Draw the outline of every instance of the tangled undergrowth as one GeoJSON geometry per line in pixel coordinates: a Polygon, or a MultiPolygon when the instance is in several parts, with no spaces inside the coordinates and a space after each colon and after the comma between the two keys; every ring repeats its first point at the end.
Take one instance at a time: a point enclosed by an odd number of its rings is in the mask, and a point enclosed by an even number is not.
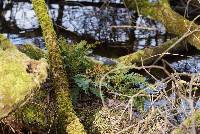
{"type": "MultiPolygon", "coordinates": [[[[98,117],[95,121],[95,123],[100,125],[99,128],[102,133],[116,133],[118,134],[123,133],[132,133],[136,134],[141,133],[149,134],[160,133],[192,133],[196,132],[199,125],[199,116],[198,112],[199,106],[199,100],[197,95],[199,87],[199,74],[179,73],[175,72],[169,73],[165,68],[156,66],[151,66],[149,67],[142,67],[145,68],[152,68],[156,67],[161,69],[168,74],[168,77],[160,81],[156,81],[151,87],[155,87],[152,93],[148,88],[144,88],[148,93],[148,97],[143,104],[145,110],[138,112],[138,107],[134,108],[132,104],[134,95],[130,96],[127,96],[123,94],[113,93],[117,96],[121,96],[126,97],[129,101],[124,102],[118,100],[111,100],[107,102],[107,106],[113,106],[103,109],[98,113],[98,117]],[[187,76],[188,80],[182,80],[183,76],[187,76]],[[121,124],[129,124],[128,126],[124,126],[121,124]],[[117,123],[112,124],[115,120],[117,123]],[[192,116],[192,118],[189,117],[192,116]]],[[[139,98],[141,98],[140,94],[137,94],[139,98]]]]}
{"type": "MultiPolygon", "coordinates": [[[[129,67],[121,65],[110,66],[94,63],[91,59],[87,57],[87,52],[95,45],[88,45],[85,41],[75,45],[66,45],[64,40],[60,38],[60,47],[65,65],[65,68],[69,74],[70,78],[70,85],[71,93],[76,112],[89,133],[100,133],[104,134],[109,133],[136,133],[134,134],[143,133],[153,134],[156,133],[168,133],[175,132],[175,129],[181,126],[184,119],[191,116],[199,107],[198,97],[197,94],[199,87],[199,74],[179,73],[175,72],[169,73],[164,67],[158,66],[143,66],[139,67],[133,66],[129,67]],[[155,78],[148,69],[156,68],[167,74],[167,77],[163,79],[155,78]],[[148,74],[148,78],[138,73],[133,72],[132,69],[144,70],[148,74]],[[187,76],[187,80],[182,79],[184,75],[187,76]],[[151,82],[149,82],[149,77],[151,77],[151,82]]],[[[43,85],[40,91],[36,93],[30,101],[12,115],[13,117],[4,122],[6,122],[12,126],[20,123],[21,122],[27,126],[21,126],[14,129],[20,131],[23,127],[30,126],[37,132],[54,132],[56,128],[54,125],[57,117],[56,116],[54,102],[51,89],[51,81],[49,81],[43,85]],[[9,121],[14,119],[13,118],[17,121],[14,124],[9,121]]],[[[199,125],[200,123],[188,121],[190,127],[186,128],[185,132],[194,130],[194,125],[199,125]]],[[[34,51],[33,58],[38,49],[33,49],[29,46],[29,50],[34,51]]],[[[43,57],[47,57],[45,53],[39,53],[43,57]]],[[[31,52],[27,52],[30,57],[31,52]]]]}
{"type": "MultiPolygon", "coordinates": [[[[81,48],[81,44],[78,48],[76,45],[73,49],[79,49],[78,51],[71,50],[71,52],[79,52],[79,54],[73,53],[73,60],[70,62],[76,61],[76,69],[80,67],[79,65],[85,63],[84,69],[79,69],[82,71],[73,71],[75,72],[72,78],[74,90],[72,91],[80,91],[87,94],[91,93],[98,97],[103,97],[103,100],[105,100],[104,107],[100,109],[93,114],[93,120],[92,125],[101,133],[132,133],[130,132],[139,133],[155,133],[159,132],[161,133],[165,132],[169,133],[173,131],[178,127],[179,127],[183,120],[192,115],[192,114],[197,108],[197,97],[195,95],[198,90],[199,75],[195,74],[182,73],[178,73],[175,71],[171,73],[167,71],[164,67],[156,66],[155,68],[162,70],[168,77],[164,79],[155,79],[155,77],[148,72],[148,69],[155,66],[142,67],[139,68],[147,71],[147,74],[154,79],[154,82],[149,83],[147,78],[139,74],[130,71],[131,67],[127,69],[127,67],[112,66],[108,66],[99,64],[93,64],[88,59],[86,54],[89,47],[82,47],[87,44],[83,43],[81,48]],[[111,73],[108,73],[112,69],[116,69],[116,67],[122,68],[111,73]],[[185,81],[181,76],[187,76],[190,81],[185,81]],[[108,74],[104,79],[100,84],[101,79],[107,72],[108,74]],[[117,119],[115,123],[113,125],[113,120],[117,119]],[[81,49],[83,53],[80,54],[80,50],[81,49]],[[81,57],[85,57],[84,60],[80,58],[81,57]],[[101,86],[101,92],[99,86],[101,86]],[[76,58],[77,55],[79,58],[76,58]]],[[[192,127],[188,129],[190,130],[192,127]]]]}

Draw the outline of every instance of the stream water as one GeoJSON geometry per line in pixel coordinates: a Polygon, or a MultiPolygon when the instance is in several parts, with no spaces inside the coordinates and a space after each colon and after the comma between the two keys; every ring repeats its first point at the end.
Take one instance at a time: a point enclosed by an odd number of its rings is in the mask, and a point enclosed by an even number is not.
{"type": "MultiPolygon", "coordinates": [[[[49,5],[49,11],[54,21],[55,26],[59,34],[67,38],[68,38],[69,42],[74,42],[78,41],[77,36],[83,37],[88,41],[99,41],[104,42],[104,47],[115,50],[120,49],[127,49],[126,54],[148,46],[155,46],[165,41],[169,37],[166,37],[164,27],[160,24],[143,17],[138,17],[136,13],[127,10],[120,1],[114,1],[112,3],[122,5],[118,8],[105,5],[98,6],[94,5],[100,1],[97,1],[90,5],[85,6],[81,3],[75,2],[73,4],[67,3],[58,4],[54,3],[49,5]],[[134,28],[135,24],[138,28],[134,28]]],[[[44,42],[41,37],[41,32],[39,28],[38,22],[34,12],[31,4],[27,2],[18,2],[6,3],[6,1],[3,5],[2,14],[0,22],[0,33],[4,33],[7,37],[13,41],[13,43],[19,45],[29,43],[33,43],[41,47],[44,47],[44,42]]],[[[115,55],[121,55],[119,52],[115,55]]],[[[84,0],[89,2],[91,0],[84,0]]]]}

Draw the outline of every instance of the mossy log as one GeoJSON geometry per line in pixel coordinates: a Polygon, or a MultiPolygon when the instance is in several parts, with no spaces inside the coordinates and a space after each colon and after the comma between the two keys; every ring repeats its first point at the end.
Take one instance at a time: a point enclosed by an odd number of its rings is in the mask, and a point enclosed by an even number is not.
{"type": "Polygon", "coordinates": [[[73,105],[72,104],[70,95],[68,82],[66,72],[65,72],[63,63],[58,44],[55,31],[54,30],[52,21],[48,14],[48,11],[45,2],[45,0],[32,0],[33,6],[43,32],[43,38],[44,36],[46,46],[48,50],[48,55],[50,66],[50,71],[52,75],[52,78],[56,96],[57,110],[59,126],[60,133],[76,134],[80,134],[85,133],[84,127],[83,126],[80,122],[73,109],[73,105]]]}
{"type": "Polygon", "coordinates": [[[154,2],[150,2],[147,0],[136,0],[138,1],[130,0],[124,0],[124,1],[128,8],[138,10],[141,15],[148,16],[155,20],[159,21],[160,22],[165,26],[167,31],[170,33],[172,33],[180,37],[183,36],[190,44],[194,46],[198,49],[200,49],[200,33],[199,29],[200,27],[192,21],[190,21],[185,18],[181,15],[172,10],[168,2],[168,0],[161,0],[154,2]]]}
{"type": "Polygon", "coordinates": [[[24,54],[17,50],[17,48],[7,39],[2,35],[0,35],[0,118],[2,118],[6,116],[14,109],[20,106],[25,99],[26,98],[30,96],[33,90],[39,87],[40,87],[40,83],[44,82],[46,80],[47,76],[47,69],[48,65],[46,61],[44,60],[38,60],[40,61],[33,60],[28,57],[24,54]]]}
{"type": "Polygon", "coordinates": [[[177,45],[173,47],[172,48],[173,44],[179,39],[175,38],[173,39],[168,41],[163,44],[156,47],[148,48],[146,48],[142,50],[138,50],[137,52],[124,56],[123,56],[119,58],[118,59],[119,62],[125,65],[136,64],[134,63],[141,65],[142,59],[144,63],[143,64],[145,65],[153,62],[160,54],[165,53],[168,48],[172,47],[169,52],[171,52],[177,50],[179,50],[177,49],[183,46],[180,46],[180,44],[177,45]]]}

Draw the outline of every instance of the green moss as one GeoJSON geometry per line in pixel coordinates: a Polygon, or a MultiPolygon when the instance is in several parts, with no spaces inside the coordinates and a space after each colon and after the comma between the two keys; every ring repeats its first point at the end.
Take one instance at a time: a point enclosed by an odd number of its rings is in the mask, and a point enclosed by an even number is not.
{"type": "Polygon", "coordinates": [[[194,121],[196,126],[200,126],[200,111],[199,110],[195,112],[194,112],[192,116],[187,119],[183,122],[183,125],[187,126],[191,126],[193,121],[194,121]]]}
{"type": "Polygon", "coordinates": [[[183,134],[183,131],[179,129],[180,130],[176,130],[172,133],[175,134],[183,134]]]}
{"type": "Polygon", "coordinates": [[[39,89],[41,90],[37,90],[31,98],[26,103],[26,104],[16,110],[13,115],[14,119],[16,123],[22,123],[27,127],[32,129],[36,129],[41,131],[44,132],[48,131],[52,126],[52,125],[55,120],[55,106],[52,102],[51,98],[49,97],[48,90],[50,90],[51,89],[41,88],[39,89]]]}
{"type": "Polygon", "coordinates": [[[45,58],[46,56],[46,54],[42,49],[38,48],[33,45],[27,44],[28,45],[19,46],[18,49],[19,50],[24,53],[29,57],[32,59],[38,60],[42,58],[45,58]]]}
{"type": "MultiPolygon", "coordinates": [[[[97,112],[100,112],[98,111],[102,109],[99,109],[102,107],[101,104],[95,104],[98,102],[93,101],[89,104],[84,105],[83,103],[83,107],[80,107],[76,110],[78,110],[77,113],[80,118],[81,118],[82,122],[84,125],[87,132],[87,133],[92,134],[99,134],[99,132],[97,128],[95,126],[94,128],[93,121],[95,120],[95,116],[97,112]]],[[[86,103],[88,103],[87,101],[86,103]]]]}
{"type": "MultiPolygon", "coordinates": [[[[146,48],[142,50],[138,50],[137,52],[124,56],[123,56],[119,58],[118,59],[119,62],[125,65],[130,65],[136,63],[136,64],[141,63],[141,59],[142,59],[144,64],[148,64],[148,63],[153,61],[158,57],[154,57],[154,58],[152,56],[156,55],[161,54],[164,52],[174,44],[174,43],[179,39],[175,38],[171,40],[170,40],[163,44],[156,47],[150,48],[146,48]],[[149,58],[151,57],[153,58],[149,58]]],[[[178,45],[177,45],[177,46],[173,48],[175,49],[179,47],[178,45]]]]}
{"type": "Polygon", "coordinates": [[[145,54],[143,50],[140,50],[136,52],[127,56],[120,57],[118,60],[119,62],[125,65],[129,65],[133,63],[135,63],[141,60],[141,59],[144,55],[145,54]]]}
{"type": "Polygon", "coordinates": [[[11,44],[13,43],[9,42],[11,41],[6,38],[1,34],[0,35],[0,45],[1,43],[0,48],[4,50],[9,49],[14,49],[17,48],[13,45],[11,44]]]}
{"type": "Polygon", "coordinates": [[[32,78],[26,71],[26,67],[21,65],[23,64],[19,61],[13,60],[9,53],[4,53],[0,58],[1,63],[0,68],[0,82],[1,80],[0,87],[0,94],[1,98],[0,107],[3,109],[1,110],[0,111],[0,115],[3,116],[5,115],[3,114],[8,114],[12,107],[12,105],[24,99],[27,92],[28,91],[34,87],[34,81],[33,83],[32,78]]]}
{"type": "Polygon", "coordinates": [[[42,128],[46,127],[45,116],[44,108],[43,110],[39,105],[35,104],[30,104],[32,105],[26,105],[21,112],[22,113],[22,117],[21,115],[23,122],[25,122],[32,125],[39,126],[40,128],[44,127],[42,128]]]}
{"type": "Polygon", "coordinates": [[[3,37],[0,39],[4,38],[0,43],[6,43],[4,44],[0,44],[0,82],[0,118],[7,116],[9,112],[11,112],[14,108],[13,106],[18,103],[24,100],[27,95],[31,93],[32,89],[33,89],[39,86],[39,84],[45,80],[47,76],[47,63],[44,61],[38,61],[37,68],[36,68],[35,72],[29,73],[27,71],[29,63],[32,63],[37,62],[32,60],[22,53],[17,50],[16,47],[12,47],[12,45],[9,41],[3,37]]]}

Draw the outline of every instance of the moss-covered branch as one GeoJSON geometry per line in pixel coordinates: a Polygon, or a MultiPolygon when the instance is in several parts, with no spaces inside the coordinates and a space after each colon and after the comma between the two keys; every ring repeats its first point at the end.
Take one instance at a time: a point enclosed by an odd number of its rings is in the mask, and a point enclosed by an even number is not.
{"type": "Polygon", "coordinates": [[[189,35],[186,39],[190,44],[194,46],[198,49],[200,49],[200,33],[198,30],[200,30],[198,25],[188,20],[179,14],[172,10],[168,2],[168,0],[160,0],[157,2],[153,2],[151,3],[147,0],[124,0],[128,8],[134,9],[138,9],[140,13],[141,14],[145,16],[149,16],[153,19],[161,22],[166,28],[168,32],[175,34],[178,36],[182,36],[186,33],[190,33],[187,31],[192,31],[196,29],[198,29],[194,34],[189,35]]]}
{"type": "MultiPolygon", "coordinates": [[[[123,56],[119,58],[118,59],[119,62],[125,64],[125,65],[129,65],[135,63],[139,63],[139,64],[141,63],[141,59],[143,60],[144,64],[147,64],[151,62],[156,58],[158,57],[154,55],[157,55],[162,54],[164,52],[174,44],[177,40],[177,38],[170,40],[165,43],[162,45],[155,47],[150,48],[146,48],[142,50],[138,50],[137,52],[124,56],[123,56]]],[[[180,47],[180,43],[179,45],[173,47],[169,52],[170,52],[180,47]]]]}
{"type": "Polygon", "coordinates": [[[85,133],[84,128],[75,114],[72,104],[69,90],[66,72],[65,72],[58,44],[55,31],[54,30],[51,18],[49,17],[47,8],[45,2],[45,0],[32,0],[33,6],[43,32],[43,36],[45,40],[46,46],[48,50],[49,60],[50,66],[50,70],[52,74],[52,78],[53,80],[56,97],[57,106],[58,118],[61,128],[58,129],[62,132],[58,132],[60,133],[77,134],[80,134],[85,133]]]}
{"type": "Polygon", "coordinates": [[[26,45],[19,46],[17,47],[20,52],[21,50],[21,52],[26,54],[26,55],[32,59],[39,60],[39,59],[47,57],[46,52],[43,50],[35,46],[30,44],[26,44],[26,45]]]}

